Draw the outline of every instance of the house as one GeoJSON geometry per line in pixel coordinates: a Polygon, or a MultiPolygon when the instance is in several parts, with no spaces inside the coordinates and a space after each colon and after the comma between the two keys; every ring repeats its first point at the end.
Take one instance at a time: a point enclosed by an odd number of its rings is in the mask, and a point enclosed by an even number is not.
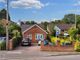
{"type": "Polygon", "coordinates": [[[32,40],[32,43],[35,43],[39,40],[44,40],[46,38],[47,34],[47,33],[40,25],[36,24],[31,25],[23,24],[21,26],[23,38],[28,38],[32,40]]]}
{"type": "Polygon", "coordinates": [[[74,24],[57,24],[56,26],[55,24],[54,30],[56,30],[56,33],[57,35],[68,31],[73,25],[74,24]]]}

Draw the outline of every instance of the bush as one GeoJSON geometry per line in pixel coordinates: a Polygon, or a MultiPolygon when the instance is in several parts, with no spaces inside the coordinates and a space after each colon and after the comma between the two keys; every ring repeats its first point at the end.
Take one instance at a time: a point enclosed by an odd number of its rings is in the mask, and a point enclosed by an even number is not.
{"type": "Polygon", "coordinates": [[[51,41],[53,44],[54,47],[57,43],[58,40],[59,42],[60,38],[51,36],[51,41]]]}
{"type": "Polygon", "coordinates": [[[14,37],[12,43],[13,41],[13,49],[20,45],[22,39],[20,38],[22,37],[14,37]]]}
{"type": "Polygon", "coordinates": [[[63,39],[60,40],[60,45],[63,46],[64,46],[65,42],[65,40],[63,39]]]}
{"type": "Polygon", "coordinates": [[[53,46],[56,46],[56,43],[54,42],[52,42],[53,46]]]}
{"type": "Polygon", "coordinates": [[[2,41],[0,44],[0,50],[6,50],[6,41],[2,41]]]}
{"type": "Polygon", "coordinates": [[[74,48],[75,51],[80,52],[80,42],[78,41],[76,41],[74,48]]]}
{"type": "Polygon", "coordinates": [[[47,35],[46,39],[50,42],[51,42],[51,40],[50,35],[47,35]]]}

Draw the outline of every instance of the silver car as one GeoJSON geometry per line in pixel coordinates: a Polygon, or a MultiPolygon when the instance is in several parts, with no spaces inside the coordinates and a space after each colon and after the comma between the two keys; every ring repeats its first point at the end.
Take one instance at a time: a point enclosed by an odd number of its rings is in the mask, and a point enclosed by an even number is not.
{"type": "Polygon", "coordinates": [[[22,42],[22,46],[31,46],[31,40],[28,38],[23,38],[22,42]]]}

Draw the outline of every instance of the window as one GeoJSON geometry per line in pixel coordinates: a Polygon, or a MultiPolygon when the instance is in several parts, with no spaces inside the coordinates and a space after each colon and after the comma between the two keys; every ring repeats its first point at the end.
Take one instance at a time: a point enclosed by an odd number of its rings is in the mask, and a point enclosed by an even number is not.
{"type": "Polygon", "coordinates": [[[36,40],[43,40],[44,39],[44,35],[42,34],[36,34],[36,40]]]}

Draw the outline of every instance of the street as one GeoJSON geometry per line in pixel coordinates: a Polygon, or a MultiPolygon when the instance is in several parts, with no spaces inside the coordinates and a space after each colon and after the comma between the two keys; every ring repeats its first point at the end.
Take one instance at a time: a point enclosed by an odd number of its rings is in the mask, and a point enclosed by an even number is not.
{"type": "Polygon", "coordinates": [[[15,50],[11,51],[0,51],[0,60],[80,60],[80,55],[67,55],[63,56],[65,55],[59,56],[52,56],[52,54],[57,54],[59,52],[46,52],[40,51],[40,46],[32,46],[30,47],[20,47],[15,50]]]}

